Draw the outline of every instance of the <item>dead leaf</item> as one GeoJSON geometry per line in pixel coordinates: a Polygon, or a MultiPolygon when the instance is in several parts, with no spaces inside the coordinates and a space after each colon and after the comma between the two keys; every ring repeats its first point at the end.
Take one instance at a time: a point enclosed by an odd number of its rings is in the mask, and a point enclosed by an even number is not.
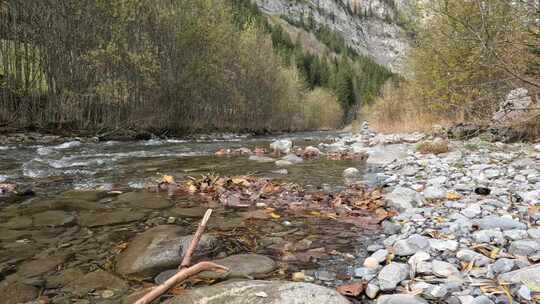
{"type": "Polygon", "coordinates": [[[356,282],[358,283],[354,283],[337,287],[337,291],[341,294],[347,296],[357,297],[364,291],[365,287],[365,283],[363,282],[356,282]]]}

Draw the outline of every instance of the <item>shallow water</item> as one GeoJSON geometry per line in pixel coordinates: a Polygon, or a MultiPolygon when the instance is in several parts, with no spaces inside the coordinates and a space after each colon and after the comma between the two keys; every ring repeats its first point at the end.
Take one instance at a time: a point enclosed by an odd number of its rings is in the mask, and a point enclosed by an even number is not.
{"type": "MultiPolygon", "coordinates": [[[[50,146],[36,145],[4,146],[0,148],[0,180],[33,186],[37,196],[25,201],[0,206],[0,221],[4,236],[0,237],[0,278],[15,272],[30,259],[38,259],[52,255],[70,255],[61,269],[76,267],[89,271],[97,266],[106,269],[114,262],[118,246],[128,242],[137,234],[157,225],[172,223],[184,227],[187,234],[194,232],[199,219],[175,216],[174,208],[208,207],[191,196],[169,198],[171,207],[159,209],[124,205],[116,200],[116,194],[108,194],[96,201],[65,191],[73,189],[86,190],[118,190],[123,192],[140,191],[147,183],[167,174],[180,181],[192,176],[214,173],[224,176],[251,174],[299,184],[309,191],[322,188],[332,191],[342,189],[345,184],[342,175],[344,169],[352,166],[368,171],[358,161],[330,161],[322,158],[287,167],[288,174],[275,173],[279,168],[273,163],[260,163],[249,160],[247,156],[217,157],[213,153],[221,148],[259,147],[268,148],[269,143],[279,137],[259,137],[255,138],[231,137],[226,139],[158,140],[123,142],[83,143],[75,141],[50,146]],[[104,213],[112,213],[125,209],[132,213],[141,213],[141,217],[134,221],[95,226],[82,223],[99,221],[104,213]],[[70,220],[69,225],[36,225],[36,215],[49,210],[65,212],[64,217],[70,220]],[[78,201],[80,205],[75,207],[64,202],[78,201]]],[[[271,274],[271,278],[289,278],[292,272],[304,270],[321,284],[333,286],[349,279],[365,254],[372,231],[327,219],[285,215],[280,218],[250,219],[241,214],[244,210],[232,210],[218,206],[208,232],[221,235],[225,254],[253,252],[269,255],[279,262],[281,270],[271,274]],[[301,250],[286,248],[306,241],[310,246],[301,250]],[[270,243],[277,235],[283,243],[274,246],[270,243]]],[[[322,142],[331,142],[340,134],[319,132],[312,133],[288,134],[280,137],[292,138],[296,146],[317,145],[322,142]]],[[[52,269],[45,276],[56,274],[52,269]]],[[[58,291],[49,291],[54,298],[58,291]]],[[[130,288],[139,286],[135,282],[130,288]]]]}

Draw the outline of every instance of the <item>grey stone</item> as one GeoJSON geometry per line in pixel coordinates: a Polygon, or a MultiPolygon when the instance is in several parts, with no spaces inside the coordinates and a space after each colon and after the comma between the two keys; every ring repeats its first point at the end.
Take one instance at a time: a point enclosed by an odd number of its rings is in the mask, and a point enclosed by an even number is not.
{"type": "Polygon", "coordinates": [[[526,230],[514,229],[510,230],[507,230],[503,232],[503,235],[507,238],[511,240],[519,240],[526,239],[528,236],[528,234],[526,230]]]}
{"type": "Polygon", "coordinates": [[[520,222],[510,218],[493,216],[490,216],[483,218],[474,222],[479,226],[480,229],[491,229],[498,228],[503,230],[518,229],[527,229],[526,225],[520,222]]]}
{"type": "Polygon", "coordinates": [[[374,278],[377,274],[376,270],[364,267],[359,267],[354,270],[354,276],[360,278],[365,279],[363,280],[369,281],[374,278]]]}
{"type": "Polygon", "coordinates": [[[456,257],[462,261],[469,262],[473,261],[474,259],[474,264],[477,266],[484,266],[490,263],[491,263],[492,260],[484,255],[474,251],[467,249],[462,249],[457,252],[456,257]]]}
{"type": "Polygon", "coordinates": [[[528,284],[526,285],[532,284],[535,286],[540,286],[540,264],[536,264],[531,266],[530,266],[517,270],[500,275],[498,278],[500,283],[517,284],[528,284]]]}
{"type": "Polygon", "coordinates": [[[261,163],[270,163],[275,161],[275,159],[268,157],[263,156],[251,155],[248,159],[252,161],[255,161],[261,163]]]}
{"type": "Polygon", "coordinates": [[[378,294],[380,290],[379,286],[376,280],[373,281],[367,284],[365,291],[365,293],[370,299],[374,299],[378,294]]]}
{"type": "Polygon", "coordinates": [[[293,163],[289,161],[283,160],[277,160],[275,163],[276,166],[281,167],[285,167],[293,165],[293,163]]]}
{"type": "Polygon", "coordinates": [[[412,295],[404,294],[394,294],[392,295],[383,295],[378,298],[376,304],[427,304],[429,303],[420,297],[412,295]]]}
{"type": "Polygon", "coordinates": [[[22,277],[28,277],[39,276],[47,273],[53,270],[58,266],[65,262],[68,256],[62,255],[56,256],[49,256],[49,257],[32,260],[26,262],[21,265],[18,270],[18,274],[22,277]]]}
{"type": "Polygon", "coordinates": [[[481,243],[489,243],[493,241],[494,242],[498,244],[503,244],[507,243],[502,232],[497,230],[492,229],[490,230],[480,230],[473,233],[473,238],[476,242],[481,243]]]}
{"type": "Polygon", "coordinates": [[[527,230],[527,232],[530,238],[536,239],[540,239],[540,228],[535,228],[527,230]]]}
{"type": "Polygon", "coordinates": [[[383,221],[381,225],[385,234],[390,234],[388,235],[397,234],[401,231],[401,227],[399,224],[393,223],[389,221],[383,221]]]}
{"type": "Polygon", "coordinates": [[[413,208],[421,206],[424,204],[424,200],[420,194],[414,190],[409,188],[401,187],[397,187],[385,197],[388,202],[390,206],[401,212],[409,210],[413,208]]]}
{"type": "Polygon", "coordinates": [[[424,197],[429,200],[436,200],[445,198],[446,196],[447,191],[443,187],[437,186],[428,186],[423,192],[424,197]]]}
{"type": "Polygon", "coordinates": [[[465,209],[461,211],[462,212],[460,213],[469,218],[473,218],[480,215],[482,212],[481,208],[479,204],[472,204],[465,209]]]}
{"type": "Polygon", "coordinates": [[[495,275],[508,272],[512,270],[513,269],[515,264],[514,260],[506,258],[501,258],[503,259],[499,259],[494,263],[488,266],[488,270],[495,275]]]}
{"type": "Polygon", "coordinates": [[[286,154],[290,153],[293,145],[292,141],[288,139],[280,139],[282,140],[277,140],[273,142],[270,144],[270,148],[275,152],[286,154]]]}
{"type": "Polygon", "coordinates": [[[519,240],[517,241],[513,241],[510,245],[510,246],[508,250],[510,254],[524,256],[528,256],[540,251],[540,242],[536,240],[519,240]]]}
{"type": "Polygon", "coordinates": [[[518,295],[523,299],[529,301],[533,298],[531,296],[531,292],[530,288],[525,285],[521,285],[517,292],[518,295]]]}
{"type": "Polygon", "coordinates": [[[432,260],[432,270],[434,275],[441,277],[448,277],[455,276],[459,275],[459,271],[456,267],[456,266],[447,262],[442,261],[438,260],[434,260],[433,262],[432,260]]]}
{"type": "Polygon", "coordinates": [[[445,240],[433,239],[429,239],[430,248],[433,250],[442,251],[456,251],[458,248],[458,242],[453,240],[445,240]]]}
{"type": "Polygon", "coordinates": [[[213,261],[215,263],[229,268],[229,272],[223,274],[207,271],[200,273],[198,276],[204,279],[233,278],[259,278],[273,271],[277,266],[274,260],[266,256],[255,254],[240,254],[227,257],[226,258],[213,261]]]}
{"type": "Polygon", "coordinates": [[[407,264],[399,263],[392,263],[382,268],[377,277],[379,282],[379,285],[382,291],[390,291],[395,289],[399,283],[409,277],[409,267],[407,264]]]}
{"type": "Polygon", "coordinates": [[[487,296],[482,296],[484,295],[476,297],[469,303],[472,304],[494,304],[494,302],[490,300],[487,296]]]}
{"type": "Polygon", "coordinates": [[[266,281],[253,280],[249,281],[228,281],[220,284],[199,288],[189,290],[181,295],[164,302],[168,304],[198,304],[202,303],[211,304],[245,304],[249,303],[258,304],[296,304],[300,303],[321,304],[349,304],[349,301],[335,290],[321,286],[308,283],[275,281],[266,281]]]}
{"type": "MultiPolygon", "coordinates": [[[[116,269],[119,274],[136,279],[142,279],[154,276],[162,271],[175,267],[179,265],[191,241],[192,237],[183,235],[184,230],[180,226],[162,225],[150,229],[141,234],[137,235],[129,244],[127,248],[118,256],[116,269]]],[[[217,239],[213,236],[204,234],[194,254],[193,258],[195,259],[207,256],[212,253],[217,249],[217,239]]]]}
{"type": "Polygon", "coordinates": [[[404,240],[400,240],[395,243],[394,248],[394,253],[399,256],[409,256],[414,254],[418,251],[427,249],[430,245],[428,238],[417,234],[415,234],[404,240]]]}
{"type": "Polygon", "coordinates": [[[176,217],[187,218],[199,218],[203,217],[207,209],[208,208],[200,207],[174,207],[166,211],[171,215],[176,217]]]}

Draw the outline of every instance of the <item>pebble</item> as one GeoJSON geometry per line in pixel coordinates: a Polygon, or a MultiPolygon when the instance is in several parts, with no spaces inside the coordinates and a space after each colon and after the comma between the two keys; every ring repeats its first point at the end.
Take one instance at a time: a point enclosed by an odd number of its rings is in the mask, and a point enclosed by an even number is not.
{"type": "Polygon", "coordinates": [[[379,285],[382,291],[390,291],[395,289],[398,284],[409,277],[409,267],[407,264],[399,263],[392,263],[385,266],[379,273],[377,277],[379,281],[379,285]]]}

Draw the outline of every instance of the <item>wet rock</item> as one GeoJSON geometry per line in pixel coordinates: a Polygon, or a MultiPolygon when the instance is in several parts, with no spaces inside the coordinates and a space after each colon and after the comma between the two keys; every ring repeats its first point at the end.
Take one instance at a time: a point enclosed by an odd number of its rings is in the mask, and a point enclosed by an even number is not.
{"type": "Polygon", "coordinates": [[[80,270],[76,268],[70,268],[57,275],[52,276],[48,276],[46,279],[46,287],[49,288],[57,288],[66,286],[71,283],[79,279],[84,276],[84,273],[80,270]]]}
{"type": "Polygon", "coordinates": [[[395,289],[399,283],[409,277],[409,267],[407,264],[399,263],[392,263],[385,266],[379,273],[377,277],[379,282],[379,285],[382,291],[390,291],[395,289]]]}
{"type": "Polygon", "coordinates": [[[99,270],[89,273],[81,277],[77,280],[71,282],[67,287],[70,291],[79,296],[83,296],[87,295],[90,291],[99,290],[108,290],[121,291],[126,290],[129,286],[126,282],[118,277],[103,270],[99,269],[99,270]]]}
{"type": "Polygon", "coordinates": [[[348,178],[354,178],[359,177],[360,173],[361,172],[357,169],[355,168],[350,167],[352,168],[348,168],[343,171],[343,177],[348,178]]]}
{"type": "Polygon", "coordinates": [[[524,224],[511,218],[503,217],[491,216],[487,216],[474,222],[481,229],[491,229],[498,228],[502,230],[519,229],[527,229],[527,226],[524,224]]]}
{"type": "Polygon", "coordinates": [[[424,201],[420,194],[413,190],[409,188],[401,187],[397,187],[385,197],[388,202],[390,206],[396,209],[401,212],[407,211],[414,208],[424,205],[424,201]]]}
{"type": "Polygon", "coordinates": [[[27,216],[16,216],[6,221],[8,222],[2,223],[1,222],[0,227],[7,229],[15,229],[13,230],[23,229],[31,227],[33,222],[31,217],[27,216]]]}
{"type": "Polygon", "coordinates": [[[537,240],[519,240],[517,241],[513,241],[510,246],[509,249],[509,253],[515,255],[524,256],[528,256],[540,251],[540,242],[537,240]]]}
{"type": "Polygon", "coordinates": [[[395,294],[393,295],[383,295],[378,298],[376,303],[379,304],[427,304],[429,303],[420,297],[414,295],[402,294],[395,294]]]}
{"type": "Polygon", "coordinates": [[[225,283],[190,290],[185,293],[166,302],[168,304],[195,304],[199,303],[218,304],[245,304],[249,303],[266,304],[292,304],[299,303],[322,304],[349,304],[348,300],[333,289],[328,288],[308,283],[273,281],[263,281],[254,280],[250,281],[245,281],[223,282],[225,283]]]}
{"type": "Polygon", "coordinates": [[[78,221],[80,226],[88,227],[92,227],[105,226],[128,223],[140,220],[145,217],[145,213],[140,212],[136,212],[128,209],[115,209],[115,211],[109,212],[96,212],[86,211],[79,213],[78,221]]]}
{"type": "Polygon", "coordinates": [[[131,192],[120,195],[117,199],[117,202],[124,204],[132,208],[147,209],[162,209],[172,206],[171,202],[167,199],[155,193],[143,192],[131,192]]]}
{"type": "Polygon", "coordinates": [[[29,261],[24,263],[20,266],[18,270],[18,274],[22,277],[29,277],[38,276],[44,274],[53,270],[58,266],[66,261],[67,256],[51,256],[49,257],[43,258],[29,261]]]}
{"type": "Polygon", "coordinates": [[[80,200],[92,202],[92,201],[96,202],[103,198],[107,196],[107,193],[104,191],[96,191],[88,190],[84,191],[76,190],[70,190],[62,193],[61,196],[62,198],[72,200],[80,200]]]}
{"type": "Polygon", "coordinates": [[[281,140],[277,140],[275,141],[270,144],[270,148],[275,152],[286,154],[290,153],[293,145],[292,141],[288,139],[283,139],[281,140]]]}
{"type": "Polygon", "coordinates": [[[208,208],[198,207],[191,207],[187,208],[183,207],[174,207],[166,211],[171,215],[176,217],[187,218],[199,218],[203,217],[207,209],[208,208]]]}
{"type": "Polygon", "coordinates": [[[442,261],[438,260],[434,260],[433,262],[432,260],[432,268],[433,274],[439,277],[449,277],[459,275],[459,271],[456,267],[456,266],[447,262],[442,261]]]}
{"type": "MultiPolygon", "coordinates": [[[[152,228],[136,236],[129,244],[126,250],[121,253],[117,260],[117,272],[122,275],[132,278],[138,278],[142,279],[154,276],[162,271],[175,267],[179,265],[188,246],[193,236],[184,236],[184,231],[181,227],[169,225],[164,225],[152,228]]],[[[213,236],[205,234],[202,238],[193,257],[195,259],[206,256],[213,252],[217,249],[217,239],[213,236]]]]}
{"type": "Polygon", "coordinates": [[[261,163],[267,163],[274,162],[275,160],[275,159],[268,157],[253,155],[251,155],[248,159],[252,161],[255,161],[261,163]]]}
{"type": "Polygon", "coordinates": [[[297,156],[293,154],[288,154],[282,158],[283,161],[287,161],[293,164],[298,164],[303,162],[303,160],[302,158],[297,156]]]}
{"type": "Polygon", "coordinates": [[[51,227],[59,226],[63,226],[67,225],[74,224],[75,218],[72,214],[62,211],[52,210],[50,211],[44,211],[46,212],[36,214],[32,216],[33,225],[38,227],[43,226],[53,226],[51,227]]]}
{"type": "Polygon", "coordinates": [[[21,282],[17,276],[13,275],[1,281],[0,282],[0,288],[1,302],[5,304],[16,304],[25,303],[36,299],[39,294],[39,290],[33,286],[27,285],[21,282]]]}
{"type": "Polygon", "coordinates": [[[281,167],[285,167],[293,165],[293,163],[285,160],[277,160],[275,163],[276,166],[281,167]]]}
{"type": "Polygon", "coordinates": [[[232,278],[259,278],[273,271],[277,266],[274,260],[266,256],[255,254],[241,254],[239,255],[234,255],[226,258],[213,261],[217,264],[224,266],[230,269],[230,271],[224,274],[220,274],[215,272],[203,272],[197,275],[205,279],[232,278]]]}

